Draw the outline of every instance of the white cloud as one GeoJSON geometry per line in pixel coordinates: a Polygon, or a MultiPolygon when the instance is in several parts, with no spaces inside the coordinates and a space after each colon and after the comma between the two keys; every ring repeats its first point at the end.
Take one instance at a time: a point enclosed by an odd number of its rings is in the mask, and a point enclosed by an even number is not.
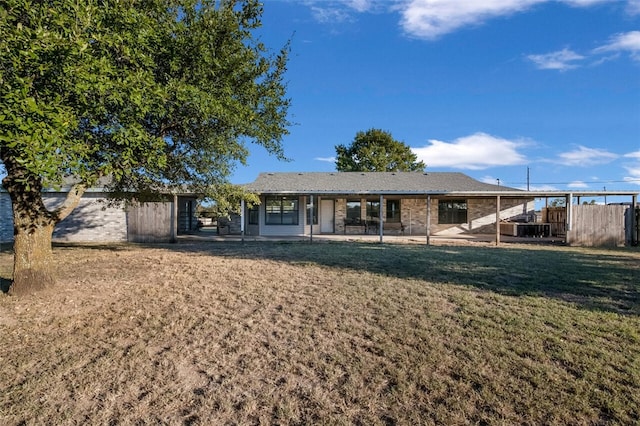
{"type": "Polygon", "coordinates": [[[488,19],[525,10],[536,3],[540,3],[547,0],[494,0],[472,1],[442,0],[411,0],[406,5],[402,13],[401,25],[408,34],[420,38],[433,39],[467,26],[477,25],[488,19]]]}
{"type": "Polygon", "coordinates": [[[628,3],[627,10],[629,14],[633,15],[640,14],[640,0],[629,0],[628,3]]]}
{"type": "Polygon", "coordinates": [[[421,148],[412,148],[418,159],[424,161],[428,167],[450,167],[464,169],[478,170],[496,166],[505,166],[525,164],[527,159],[516,150],[524,143],[500,138],[484,133],[479,132],[469,136],[459,138],[449,143],[436,140],[429,140],[429,145],[421,148]]]}
{"type": "Polygon", "coordinates": [[[373,1],[369,0],[347,0],[347,5],[351,8],[359,12],[364,12],[370,10],[373,6],[373,1]]]}
{"type": "Polygon", "coordinates": [[[566,152],[559,155],[561,159],[560,163],[569,166],[589,166],[608,163],[618,158],[618,155],[605,150],[589,148],[582,146],[578,146],[575,150],[566,152]]]}
{"type": "MultiPolygon", "coordinates": [[[[592,56],[608,54],[610,56],[605,56],[593,61],[590,65],[595,66],[616,58],[623,52],[628,52],[633,59],[640,61],[640,31],[632,31],[630,32],[617,34],[611,37],[608,43],[594,49],[588,54],[592,56]]],[[[551,69],[563,71],[577,67],[590,57],[575,52],[569,49],[565,48],[558,51],[545,54],[531,54],[526,57],[540,69],[551,69]]]]}
{"type": "MultiPolygon", "coordinates": [[[[539,185],[530,185],[530,190],[533,191],[555,191],[559,189],[555,186],[548,184],[541,184],[539,185]]],[[[526,187],[524,188],[519,188],[522,189],[526,189],[526,187]]]]}
{"type": "Polygon", "coordinates": [[[375,11],[383,7],[387,8],[388,4],[386,0],[307,0],[305,2],[311,9],[313,15],[316,20],[322,23],[347,23],[355,21],[354,13],[363,13],[375,11]]]}
{"type": "MultiPolygon", "coordinates": [[[[427,39],[435,39],[443,35],[466,27],[479,25],[490,19],[526,11],[536,5],[557,0],[475,0],[471,1],[449,0],[409,0],[401,3],[402,15],[401,24],[405,32],[412,36],[427,39]]],[[[596,4],[611,2],[611,0],[558,0],[572,7],[588,7],[596,4]]],[[[640,9],[640,6],[633,6],[638,0],[628,0],[630,10],[640,9]]]]}
{"type": "Polygon", "coordinates": [[[585,182],[581,181],[574,181],[568,184],[569,189],[570,188],[588,188],[588,186],[585,182]]]}
{"type": "Polygon", "coordinates": [[[629,31],[631,32],[617,34],[611,37],[608,43],[593,50],[593,53],[597,54],[615,52],[629,52],[632,57],[636,60],[640,60],[640,31],[629,31]]]}
{"type": "Polygon", "coordinates": [[[542,69],[554,69],[563,71],[569,69],[577,67],[575,62],[584,59],[584,56],[578,54],[566,48],[565,49],[547,54],[542,54],[528,55],[527,58],[536,64],[537,68],[542,69]]]}
{"type": "Polygon", "coordinates": [[[632,152],[624,155],[625,158],[629,158],[634,159],[639,161],[637,163],[625,166],[624,167],[629,175],[629,176],[624,177],[624,180],[631,183],[635,183],[640,185],[640,150],[638,151],[632,152]]]}
{"type": "Polygon", "coordinates": [[[313,160],[324,162],[336,163],[336,158],[334,157],[317,157],[313,160]]]}
{"type": "Polygon", "coordinates": [[[324,7],[313,6],[311,9],[313,15],[316,20],[322,23],[333,23],[352,22],[352,17],[348,11],[341,7],[324,7]]]}
{"type": "Polygon", "coordinates": [[[624,180],[628,182],[633,183],[640,185],[640,165],[635,166],[637,167],[625,167],[629,176],[624,176],[624,180]]]}

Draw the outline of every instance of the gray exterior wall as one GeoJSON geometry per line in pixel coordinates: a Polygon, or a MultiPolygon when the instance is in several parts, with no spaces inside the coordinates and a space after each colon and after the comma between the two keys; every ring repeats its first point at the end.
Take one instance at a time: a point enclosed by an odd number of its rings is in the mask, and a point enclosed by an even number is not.
{"type": "Polygon", "coordinates": [[[11,201],[8,193],[0,191],[0,242],[8,242],[13,241],[13,229],[12,208],[11,201]]]}
{"type": "MultiPolygon", "coordinates": [[[[127,240],[127,229],[126,214],[122,206],[108,205],[101,193],[86,193],[81,199],[79,204],[70,215],[58,224],[54,230],[53,240],[59,242],[121,242],[127,240]]],[[[0,241],[5,242],[13,241],[13,228],[12,207],[9,195],[5,192],[0,192],[0,241]]],[[[43,198],[46,207],[52,209],[60,205],[64,200],[66,193],[44,193],[43,198]]]]}
{"type": "MultiPolygon", "coordinates": [[[[194,230],[197,226],[197,219],[189,217],[195,214],[195,208],[187,209],[175,209],[173,201],[146,203],[127,207],[122,203],[109,202],[103,192],[87,192],[82,197],[79,204],[72,213],[55,227],[53,235],[53,242],[109,243],[130,241],[135,242],[169,242],[175,239],[178,214],[182,216],[181,224],[184,232],[189,231],[187,224],[191,223],[194,230]]],[[[13,230],[12,207],[8,193],[0,190],[0,242],[13,242],[13,230]]],[[[54,209],[64,201],[67,193],[43,192],[43,200],[47,208],[54,209]]],[[[195,197],[180,197],[182,204],[195,203],[195,197]]]]}
{"type": "MultiPolygon", "coordinates": [[[[126,213],[121,205],[110,205],[101,193],[86,193],[81,199],[79,204],[72,213],[55,227],[52,240],[63,242],[122,242],[127,240],[127,230],[126,213]]],[[[45,205],[50,209],[57,207],[64,201],[66,194],[62,193],[49,193],[44,196],[45,205]]]]}

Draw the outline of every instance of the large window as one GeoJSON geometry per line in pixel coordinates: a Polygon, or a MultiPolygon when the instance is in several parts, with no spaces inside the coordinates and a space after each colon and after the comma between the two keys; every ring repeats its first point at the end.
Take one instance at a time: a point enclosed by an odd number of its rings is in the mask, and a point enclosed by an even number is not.
{"type": "Polygon", "coordinates": [[[361,204],[360,200],[347,200],[347,210],[346,214],[347,222],[350,223],[359,222],[361,218],[361,204]]]}
{"type": "Polygon", "coordinates": [[[366,220],[369,221],[374,220],[378,220],[380,216],[379,211],[380,213],[380,202],[378,201],[369,201],[369,199],[366,203],[366,220]]]}
{"type": "Polygon", "coordinates": [[[438,208],[438,220],[440,224],[458,224],[467,223],[467,204],[466,200],[439,200],[438,208]]]}
{"type": "Polygon", "coordinates": [[[311,203],[311,197],[307,197],[306,214],[307,215],[306,220],[306,224],[311,224],[318,225],[318,202],[317,198],[313,199],[313,206],[311,203]]]}
{"type": "Polygon", "coordinates": [[[401,222],[400,205],[400,200],[387,200],[386,207],[386,222],[401,222]]]}
{"type": "Polygon", "coordinates": [[[297,197],[272,196],[274,197],[267,197],[265,201],[266,217],[266,225],[298,225],[298,201],[297,197]]]}

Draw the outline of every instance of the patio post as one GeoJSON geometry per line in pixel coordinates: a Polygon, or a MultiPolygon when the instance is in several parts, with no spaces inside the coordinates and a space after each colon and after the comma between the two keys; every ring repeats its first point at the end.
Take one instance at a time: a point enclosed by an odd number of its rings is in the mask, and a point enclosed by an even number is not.
{"type": "Polygon", "coordinates": [[[496,195],[496,227],[495,242],[496,246],[500,245],[500,212],[501,208],[500,195],[496,195]]]}
{"type": "Polygon", "coordinates": [[[569,192],[566,196],[565,206],[566,214],[565,237],[565,245],[570,243],[569,233],[572,229],[572,225],[573,207],[572,209],[573,194],[569,192]]]}
{"type": "Polygon", "coordinates": [[[244,242],[245,232],[245,200],[241,199],[240,219],[241,235],[241,241],[244,242]]]}
{"type": "Polygon", "coordinates": [[[637,196],[633,194],[631,205],[631,245],[638,245],[638,225],[636,213],[637,203],[637,196]]]}
{"type": "Polygon", "coordinates": [[[426,241],[427,245],[430,245],[430,237],[431,217],[431,195],[427,195],[426,207],[427,211],[426,228],[426,241]]]}
{"type": "Polygon", "coordinates": [[[310,195],[310,206],[311,210],[310,219],[310,238],[309,240],[311,244],[313,241],[313,232],[314,212],[314,199],[313,195],[310,195]]]}
{"type": "Polygon", "coordinates": [[[379,219],[379,233],[380,243],[383,243],[383,230],[384,226],[383,217],[383,205],[384,207],[383,200],[384,200],[383,195],[380,195],[379,219]]]}
{"type": "Polygon", "coordinates": [[[178,228],[178,195],[173,193],[173,199],[171,215],[171,242],[173,243],[177,242],[178,228]]]}

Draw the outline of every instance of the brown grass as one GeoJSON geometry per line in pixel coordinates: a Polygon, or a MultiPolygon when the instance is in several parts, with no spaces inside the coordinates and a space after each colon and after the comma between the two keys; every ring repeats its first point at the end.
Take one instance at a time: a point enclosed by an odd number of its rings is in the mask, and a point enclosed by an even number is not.
{"type": "MultiPolygon", "coordinates": [[[[246,244],[199,243],[167,246],[61,247],[54,250],[61,269],[57,287],[26,298],[0,296],[0,424],[412,424],[467,423],[504,424],[633,424],[640,421],[640,253],[636,250],[594,250],[513,246],[508,248],[395,246],[371,244],[250,243],[246,244]]],[[[0,253],[0,275],[6,279],[11,268],[11,253],[0,253]]]]}

